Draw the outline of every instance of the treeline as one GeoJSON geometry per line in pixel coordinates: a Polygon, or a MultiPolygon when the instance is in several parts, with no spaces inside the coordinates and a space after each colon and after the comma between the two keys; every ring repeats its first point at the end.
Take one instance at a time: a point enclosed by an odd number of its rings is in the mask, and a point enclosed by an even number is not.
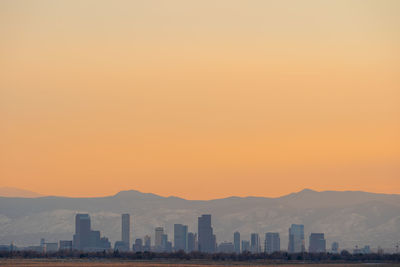
{"type": "Polygon", "coordinates": [[[261,261],[274,263],[285,262],[313,262],[317,263],[342,262],[375,262],[379,263],[388,262],[400,262],[400,254],[380,254],[376,253],[364,254],[352,254],[344,250],[340,254],[324,253],[301,253],[291,254],[284,252],[278,252],[270,254],[263,253],[255,254],[248,252],[238,254],[234,253],[213,253],[213,254],[198,252],[185,253],[184,251],[180,251],[171,253],[141,252],[121,252],[117,251],[111,252],[106,251],[98,252],[65,251],[61,251],[48,253],[43,253],[32,251],[0,251],[0,258],[33,258],[66,259],[107,259],[130,260],[188,260],[231,261],[261,261]]]}

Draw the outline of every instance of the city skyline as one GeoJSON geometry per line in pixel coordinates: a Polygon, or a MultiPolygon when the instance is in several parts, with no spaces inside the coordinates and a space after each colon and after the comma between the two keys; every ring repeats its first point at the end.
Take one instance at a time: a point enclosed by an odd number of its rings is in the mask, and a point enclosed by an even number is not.
{"type": "MultiPolygon", "coordinates": [[[[194,201],[171,197],[165,197],[133,191],[123,191],[116,195],[103,198],[75,198],[53,197],[29,198],[1,198],[0,210],[4,222],[0,225],[1,233],[0,240],[15,241],[17,245],[36,243],[40,236],[52,242],[54,238],[64,240],[74,231],[65,224],[65,219],[75,215],[77,205],[82,208],[79,212],[93,214],[96,224],[93,228],[100,231],[109,238],[113,247],[116,241],[122,241],[121,214],[127,213],[136,214],[135,225],[131,222],[129,230],[134,231],[136,236],[143,238],[144,235],[150,235],[151,243],[155,240],[154,231],[157,226],[163,228],[159,239],[163,242],[163,235],[167,234],[172,247],[175,243],[174,224],[187,226],[188,241],[193,248],[198,230],[192,218],[207,210],[214,215],[214,222],[217,227],[212,227],[218,242],[227,241],[224,250],[229,250],[234,243],[232,239],[232,232],[240,231],[240,242],[248,240],[250,249],[251,233],[258,233],[262,252],[264,244],[264,233],[280,232],[280,247],[287,250],[288,244],[290,222],[307,224],[310,228],[305,230],[304,239],[307,245],[311,228],[314,233],[326,232],[326,247],[337,240],[344,248],[351,248],[356,245],[376,243],[385,248],[392,248],[400,237],[394,227],[398,220],[400,195],[390,195],[356,192],[337,192],[333,191],[319,192],[306,190],[277,198],[259,198],[255,197],[241,198],[234,197],[207,201],[194,201]],[[371,233],[365,236],[365,232],[371,233]],[[245,218],[255,218],[250,220],[245,218]]],[[[146,240],[141,240],[143,247],[146,240]]],[[[127,247],[120,243],[120,247],[127,247]]]]}
{"type": "MultiPolygon", "coordinates": [[[[65,250],[74,250],[92,252],[100,251],[143,252],[149,251],[158,252],[175,252],[182,251],[187,253],[194,252],[216,253],[220,252],[225,253],[251,253],[255,254],[264,253],[271,254],[277,252],[287,252],[292,254],[308,252],[311,253],[340,253],[339,243],[335,240],[328,249],[327,247],[325,233],[320,233],[310,232],[307,250],[306,247],[304,225],[300,224],[292,224],[289,229],[288,244],[288,250],[281,249],[280,242],[280,233],[276,232],[269,232],[265,233],[265,239],[261,240],[259,233],[251,233],[248,240],[242,240],[240,232],[235,231],[232,236],[232,241],[217,242],[217,236],[213,234],[212,221],[212,216],[209,214],[204,214],[198,217],[198,233],[194,233],[188,232],[188,225],[174,224],[173,231],[173,240],[169,241],[168,234],[164,232],[164,227],[155,227],[154,244],[151,243],[151,238],[148,234],[142,238],[131,233],[130,229],[133,229],[134,222],[130,220],[131,215],[128,213],[121,214],[121,240],[115,242],[113,248],[107,237],[101,236],[101,232],[92,230],[90,215],[88,214],[77,213],[75,216],[75,233],[72,240],[60,240],[57,242],[47,242],[42,238],[39,246],[31,246],[19,248],[11,243],[10,248],[30,251],[43,252],[51,252],[65,250]],[[130,247],[131,239],[134,241],[130,247]],[[196,239],[198,235],[201,239],[196,239]]],[[[370,244],[363,247],[357,245],[353,249],[353,254],[368,254],[372,252],[370,244]]],[[[379,246],[376,247],[377,253],[382,253],[385,251],[379,246]]],[[[6,249],[8,245],[0,244],[0,251],[6,249]]]]}
{"type": "MultiPolygon", "coordinates": [[[[48,253],[60,251],[70,251],[99,252],[103,251],[136,252],[165,252],[169,253],[182,251],[187,253],[198,252],[213,254],[214,253],[237,253],[268,254],[284,252],[291,254],[297,254],[306,252],[313,253],[339,253],[347,249],[341,249],[338,242],[334,241],[328,250],[324,233],[317,233],[311,232],[309,237],[308,248],[306,250],[304,235],[304,225],[298,224],[292,224],[289,230],[289,245],[288,250],[281,249],[280,244],[280,234],[276,232],[271,232],[265,233],[265,237],[263,241],[264,246],[262,247],[259,233],[251,233],[248,240],[241,240],[240,232],[235,231],[232,236],[232,241],[226,241],[218,242],[216,235],[213,234],[212,225],[212,216],[209,214],[204,214],[198,217],[198,233],[191,233],[187,231],[188,225],[174,224],[173,242],[168,240],[168,234],[164,232],[164,227],[155,227],[154,244],[151,243],[151,238],[147,234],[142,238],[132,235],[133,242],[131,247],[126,245],[131,243],[130,229],[133,228],[134,222],[130,220],[130,213],[125,213],[121,214],[121,240],[115,242],[113,248],[107,237],[102,237],[101,232],[92,230],[90,214],[78,213],[75,216],[75,233],[72,240],[60,240],[57,242],[48,242],[43,238],[40,239],[40,246],[17,247],[12,242],[8,248],[5,244],[0,244],[0,251],[7,251],[7,249],[48,253]],[[187,241],[193,238],[195,239],[191,241],[187,241]],[[199,239],[195,238],[199,235],[199,239]]],[[[354,246],[352,254],[368,254],[372,252],[370,244],[363,247],[354,246]]],[[[378,245],[376,253],[383,254],[384,250],[378,245]]]]}

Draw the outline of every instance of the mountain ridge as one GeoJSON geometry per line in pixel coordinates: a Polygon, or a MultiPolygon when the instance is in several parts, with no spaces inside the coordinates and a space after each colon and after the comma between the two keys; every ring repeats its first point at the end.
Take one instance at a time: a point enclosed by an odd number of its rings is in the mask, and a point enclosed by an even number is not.
{"type": "Polygon", "coordinates": [[[12,197],[31,198],[36,198],[44,196],[40,194],[32,191],[18,188],[14,187],[0,187],[0,197],[12,197]]]}
{"type": "Polygon", "coordinates": [[[101,196],[75,196],[43,195],[35,192],[14,187],[0,187],[0,197],[9,198],[59,198],[82,199],[91,199],[106,198],[136,195],[136,196],[143,197],[172,198],[179,199],[189,201],[210,201],[228,199],[244,199],[248,198],[261,199],[276,199],[288,197],[294,195],[304,194],[327,193],[350,193],[371,194],[376,195],[395,196],[399,196],[400,194],[393,194],[364,191],[356,190],[325,190],[319,191],[307,188],[302,189],[302,190],[275,197],[261,196],[255,196],[251,195],[245,196],[239,196],[235,195],[224,197],[208,199],[188,199],[174,195],[164,196],[153,193],[143,192],[138,190],[132,189],[122,190],[116,193],[111,195],[101,196]],[[23,192],[31,193],[33,196],[15,196],[3,195],[2,190],[6,190],[10,189],[23,192]]]}

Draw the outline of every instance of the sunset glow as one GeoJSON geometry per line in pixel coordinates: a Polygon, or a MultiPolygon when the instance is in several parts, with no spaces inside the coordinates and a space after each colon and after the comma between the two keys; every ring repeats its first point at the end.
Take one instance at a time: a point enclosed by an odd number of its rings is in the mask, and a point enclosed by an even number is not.
{"type": "Polygon", "coordinates": [[[189,199],[208,199],[232,196],[279,196],[306,188],[317,190],[356,190],[400,194],[400,1],[207,1],[144,1],[120,1],[118,5],[111,5],[112,1],[0,1],[0,185],[26,189],[46,195],[81,196],[104,196],[131,189],[168,196],[173,195],[189,199]]]}

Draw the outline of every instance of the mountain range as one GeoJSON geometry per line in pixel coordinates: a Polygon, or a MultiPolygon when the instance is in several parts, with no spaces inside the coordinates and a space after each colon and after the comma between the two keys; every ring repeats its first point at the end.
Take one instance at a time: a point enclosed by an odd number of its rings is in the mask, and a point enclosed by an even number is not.
{"type": "Polygon", "coordinates": [[[326,191],[320,192],[307,189],[277,198],[253,197],[233,197],[211,200],[188,200],[176,197],[165,197],[133,190],[120,192],[113,196],[89,198],[49,197],[0,197],[0,244],[8,244],[12,242],[18,246],[38,244],[41,237],[50,242],[56,242],[61,239],[71,240],[74,230],[74,217],[77,212],[90,213],[93,229],[99,230],[113,242],[121,239],[121,213],[130,213],[133,219],[133,238],[142,238],[147,234],[151,235],[154,243],[154,227],[163,226],[170,240],[173,240],[173,225],[177,223],[188,224],[190,232],[197,232],[197,218],[202,214],[211,214],[214,231],[217,237],[217,242],[232,241],[234,232],[239,230],[242,239],[249,240],[251,232],[259,233],[262,241],[266,232],[279,232],[281,237],[281,248],[287,250],[288,229],[292,223],[305,224],[306,247],[308,243],[308,237],[311,232],[325,232],[328,248],[333,241],[339,242],[341,248],[351,249],[357,246],[369,245],[373,247],[393,248],[400,240],[400,195],[379,194],[355,191],[326,191]]]}
{"type": "Polygon", "coordinates": [[[13,187],[0,187],[0,197],[16,197],[31,198],[42,197],[43,195],[27,190],[17,188],[13,187]]]}

